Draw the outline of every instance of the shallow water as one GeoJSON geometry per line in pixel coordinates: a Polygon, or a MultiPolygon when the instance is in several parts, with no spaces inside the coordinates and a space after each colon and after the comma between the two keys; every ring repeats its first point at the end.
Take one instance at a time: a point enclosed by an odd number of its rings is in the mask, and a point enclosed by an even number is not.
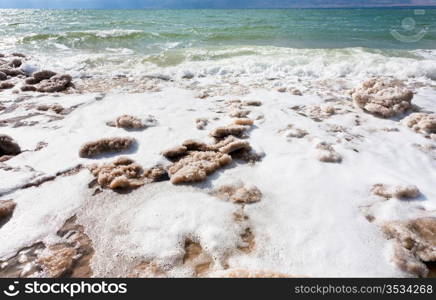
{"type": "Polygon", "coordinates": [[[436,40],[436,9],[417,10],[413,9],[278,9],[274,10],[0,10],[0,48],[2,52],[20,51],[39,58],[38,64],[57,69],[64,69],[74,74],[113,73],[142,73],[146,70],[164,72],[169,68],[177,67],[206,75],[221,75],[247,73],[252,74],[262,73],[266,76],[276,76],[283,72],[289,75],[322,77],[329,76],[383,75],[436,78],[436,40]]]}

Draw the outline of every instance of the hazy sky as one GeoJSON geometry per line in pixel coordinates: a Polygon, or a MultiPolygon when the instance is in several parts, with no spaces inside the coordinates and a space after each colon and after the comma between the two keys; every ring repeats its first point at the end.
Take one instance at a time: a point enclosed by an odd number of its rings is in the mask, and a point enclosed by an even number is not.
{"type": "Polygon", "coordinates": [[[425,5],[427,6],[436,5],[436,0],[0,0],[0,8],[273,8],[296,7],[353,7],[376,6],[420,6],[425,5]]]}

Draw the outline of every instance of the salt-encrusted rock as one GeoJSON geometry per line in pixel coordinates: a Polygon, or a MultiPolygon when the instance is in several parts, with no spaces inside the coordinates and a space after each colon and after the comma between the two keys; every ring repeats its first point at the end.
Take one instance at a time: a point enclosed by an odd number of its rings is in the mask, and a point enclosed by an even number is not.
{"type": "Polygon", "coordinates": [[[135,138],[123,137],[115,137],[113,138],[105,138],[95,141],[84,144],[79,151],[79,156],[85,158],[95,157],[96,156],[105,153],[109,153],[120,152],[128,149],[132,147],[135,142],[135,138]]]}
{"type": "Polygon", "coordinates": [[[46,80],[51,78],[56,75],[58,74],[54,72],[49,70],[40,70],[42,71],[38,71],[32,74],[32,76],[37,82],[38,83],[43,80],[46,80]]]}
{"type": "Polygon", "coordinates": [[[317,156],[319,160],[323,162],[334,163],[340,163],[342,160],[342,156],[337,152],[336,152],[332,146],[324,142],[320,142],[316,147],[318,150],[317,156]]]}
{"type": "Polygon", "coordinates": [[[420,260],[410,251],[398,244],[394,245],[394,252],[392,257],[392,261],[397,265],[397,267],[406,272],[420,277],[427,277],[429,271],[426,265],[420,260]]]}
{"type": "Polygon", "coordinates": [[[5,89],[10,89],[14,87],[16,85],[11,82],[5,81],[4,81],[0,83],[0,90],[5,89]]]}
{"type": "Polygon", "coordinates": [[[249,128],[248,126],[240,125],[229,125],[227,126],[223,126],[215,128],[210,134],[212,137],[219,138],[223,138],[230,135],[237,136],[241,136],[244,132],[248,130],[249,128]]]}
{"type": "Polygon", "coordinates": [[[388,222],[383,225],[382,229],[389,239],[394,239],[397,244],[397,247],[393,259],[396,264],[402,269],[406,271],[422,277],[426,276],[428,272],[427,267],[421,263],[424,262],[436,262],[436,217],[424,217],[405,221],[400,221],[388,222]]]}
{"type": "Polygon", "coordinates": [[[261,106],[262,104],[262,102],[261,101],[253,100],[248,100],[243,102],[242,101],[242,105],[247,106],[261,106]]]}
{"type": "Polygon", "coordinates": [[[45,104],[44,104],[37,106],[37,110],[43,111],[47,111],[50,110],[58,114],[62,113],[64,110],[64,108],[59,104],[57,103],[49,105],[45,104]]]}
{"type": "Polygon", "coordinates": [[[15,59],[11,60],[8,64],[9,66],[13,68],[17,68],[21,66],[22,65],[22,61],[19,59],[15,59]]]}
{"type": "Polygon", "coordinates": [[[249,151],[252,149],[251,148],[250,144],[246,141],[241,140],[236,138],[233,136],[228,136],[223,140],[213,145],[212,148],[214,151],[218,151],[222,153],[229,154],[236,151],[244,149],[245,150],[249,151]]]}
{"type": "Polygon", "coordinates": [[[126,157],[121,157],[111,163],[105,164],[100,166],[94,165],[90,167],[90,171],[97,179],[98,184],[103,187],[106,187],[112,189],[117,189],[136,188],[141,186],[145,183],[143,177],[144,172],[143,168],[132,160],[126,157]]]}
{"type": "Polygon", "coordinates": [[[241,125],[252,126],[254,123],[254,121],[248,118],[242,118],[240,119],[235,119],[234,122],[235,125],[241,125]]]}
{"type": "Polygon", "coordinates": [[[284,129],[279,130],[279,132],[284,132],[286,133],[286,137],[291,138],[302,138],[309,134],[307,131],[296,127],[292,124],[288,124],[288,126],[284,129]]]}
{"type": "Polygon", "coordinates": [[[92,270],[90,266],[90,261],[94,253],[91,240],[84,232],[83,226],[75,223],[76,218],[72,217],[66,221],[63,227],[58,230],[57,235],[56,244],[52,244],[48,245],[41,242],[36,243],[20,250],[13,256],[4,260],[0,260],[0,277],[26,278],[45,277],[43,278],[76,277],[84,278],[92,276],[92,270]]]}
{"type": "Polygon", "coordinates": [[[0,157],[4,155],[17,155],[21,153],[21,150],[19,146],[10,136],[6,135],[0,134],[0,157]]]}
{"type": "Polygon", "coordinates": [[[25,55],[21,53],[15,52],[10,55],[17,57],[26,58],[26,55],[25,55]]]}
{"type": "Polygon", "coordinates": [[[291,88],[289,91],[292,95],[301,96],[303,95],[301,91],[299,89],[295,88],[291,88]]]}
{"type": "Polygon", "coordinates": [[[414,113],[402,120],[403,124],[404,124],[412,129],[417,132],[424,134],[431,134],[436,133],[436,114],[434,113],[414,113]]]}
{"type": "Polygon", "coordinates": [[[371,190],[373,194],[383,197],[387,198],[387,199],[395,197],[398,198],[411,199],[419,197],[421,194],[418,188],[414,185],[394,185],[378,184],[374,184],[371,190]]]}
{"type": "Polygon", "coordinates": [[[20,89],[22,89],[20,90],[24,92],[29,91],[35,91],[38,89],[34,86],[30,85],[25,84],[27,85],[23,85],[20,89]]]}
{"type": "Polygon", "coordinates": [[[169,170],[168,169],[172,184],[177,184],[189,182],[196,182],[205,180],[208,176],[220,168],[231,163],[232,159],[230,155],[209,151],[203,152],[197,151],[193,151],[172,165],[169,170]]]}
{"type": "Polygon", "coordinates": [[[204,118],[197,118],[195,121],[195,122],[197,129],[202,130],[206,127],[208,123],[208,119],[204,118]]]}
{"type": "Polygon", "coordinates": [[[210,151],[215,149],[211,146],[201,141],[193,139],[189,139],[185,141],[184,141],[182,145],[189,151],[210,151]]]}
{"type": "Polygon", "coordinates": [[[111,122],[108,122],[107,125],[110,126],[122,128],[127,129],[144,129],[148,127],[156,125],[156,119],[152,116],[150,115],[142,118],[130,115],[122,115],[118,117],[117,117],[115,121],[111,122]]]}
{"type": "Polygon", "coordinates": [[[10,68],[11,67],[0,66],[0,72],[1,72],[9,76],[11,76],[13,77],[21,75],[25,75],[24,72],[18,69],[10,68]]]}
{"type": "Polygon", "coordinates": [[[38,84],[37,89],[38,92],[46,92],[50,93],[55,92],[59,92],[63,91],[68,88],[71,83],[72,79],[73,78],[69,75],[58,75],[54,76],[49,79],[43,80],[38,84]]]}
{"type": "Polygon", "coordinates": [[[246,186],[242,184],[236,185],[224,185],[218,188],[211,194],[220,198],[227,201],[231,201],[235,203],[244,204],[248,204],[255,203],[261,201],[262,197],[262,193],[257,187],[253,186],[246,186]]]}
{"type": "Polygon", "coordinates": [[[233,118],[243,118],[247,117],[250,113],[252,111],[248,110],[236,109],[231,111],[230,110],[229,116],[233,118]]]}
{"type": "Polygon", "coordinates": [[[413,92],[409,90],[397,81],[391,80],[386,80],[379,78],[373,78],[363,83],[361,87],[352,92],[353,101],[356,106],[366,111],[382,117],[387,118],[404,114],[407,110],[411,108],[411,103],[413,96],[413,92]]]}
{"type": "Polygon", "coordinates": [[[176,158],[185,155],[187,152],[187,147],[186,147],[182,145],[181,146],[177,146],[163,151],[162,154],[164,156],[169,159],[176,158]]]}
{"type": "Polygon", "coordinates": [[[0,223],[11,216],[16,206],[16,203],[11,200],[0,200],[0,223]]]}

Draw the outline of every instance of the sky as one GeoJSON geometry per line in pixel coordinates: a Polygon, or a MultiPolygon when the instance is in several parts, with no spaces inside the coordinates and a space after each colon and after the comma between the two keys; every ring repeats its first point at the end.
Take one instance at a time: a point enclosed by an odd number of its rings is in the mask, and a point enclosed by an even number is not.
{"type": "Polygon", "coordinates": [[[0,0],[0,8],[109,8],[205,8],[275,8],[298,7],[367,7],[390,6],[436,6],[436,0],[0,0]]]}

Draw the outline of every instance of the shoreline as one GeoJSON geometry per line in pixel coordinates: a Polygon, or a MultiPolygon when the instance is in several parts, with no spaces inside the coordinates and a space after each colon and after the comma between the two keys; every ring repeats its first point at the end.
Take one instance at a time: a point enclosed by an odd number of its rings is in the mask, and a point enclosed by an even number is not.
{"type": "MultiPolygon", "coordinates": [[[[369,82],[350,85],[348,89],[335,89],[320,93],[318,87],[297,91],[294,85],[286,89],[214,82],[206,86],[211,92],[203,95],[205,87],[171,81],[156,77],[145,80],[155,89],[132,93],[116,91],[92,93],[90,87],[78,94],[71,86],[69,94],[1,91],[0,130],[18,144],[22,152],[0,163],[0,199],[15,203],[0,231],[6,242],[0,246],[0,275],[45,277],[72,276],[197,277],[258,276],[397,277],[424,276],[428,271],[422,260],[431,260],[436,250],[431,239],[419,229],[423,221],[435,226],[436,196],[433,186],[436,177],[434,133],[425,133],[426,124],[409,118],[416,114],[435,114],[435,87],[418,86],[389,78],[377,78],[375,82],[386,99],[407,98],[413,89],[411,104],[402,110],[382,111],[373,103],[359,102],[377,92],[369,82]],[[108,146],[100,145],[103,138],[134,138],[134,146],[120,144],[120,153],[103,153],[94,157],[80,157],[79,151],[87,143],[96,143],[92,151],[106,151],[108,146]],[[112,165],[119,157],[127,157],[133,161],[112,165]],[[416,249],[402,244],[404,239],[412,239],[416,249]],[[117,172],[128,172],[128,180],[120,179],[117,172]],[[122,115],[133,116],[127,121],[119,121],[122,115]]],[[[114,84],[109,80],[102,90],[114,84]]],[[[80,87],[74,77],[72,83],[80,87]]],[[[193,78],[182,81],[192,83],[193,78]]]]}

